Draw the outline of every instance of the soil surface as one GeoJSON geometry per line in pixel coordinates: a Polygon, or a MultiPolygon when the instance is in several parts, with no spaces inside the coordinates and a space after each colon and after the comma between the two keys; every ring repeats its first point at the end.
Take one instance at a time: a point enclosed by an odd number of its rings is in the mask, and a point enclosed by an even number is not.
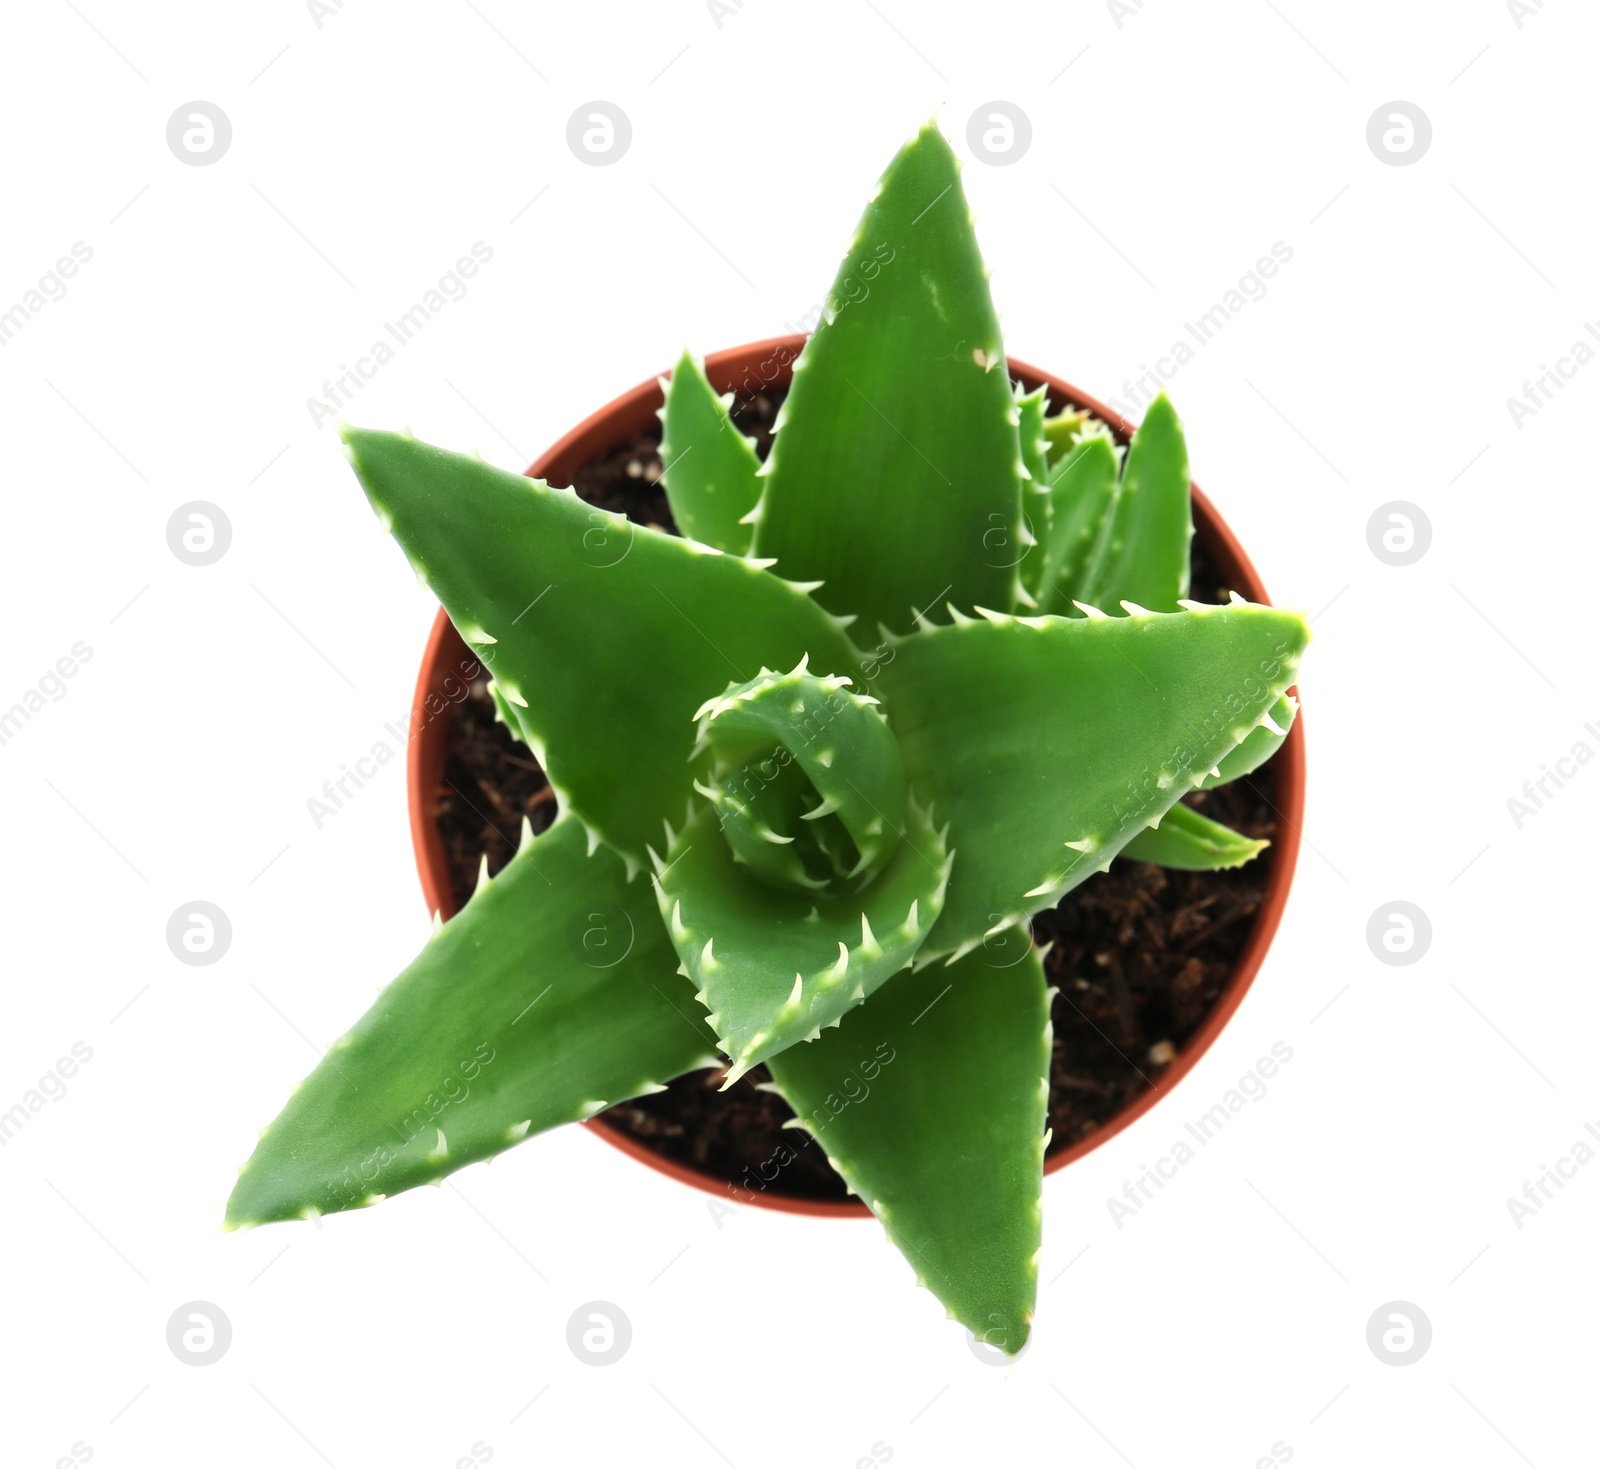
{"type": "MultiPolygon", "coordinates": [[[[1228,982],[1269,884],[1276,848],[1234,872],[1185,873],[1121,859],[1032,920],[1036,940],[1053,944],[1044,962],[1049,982],[1057,988],[1049,1113],[1051,1156],[1086,1138],[1147,1091],[1205,1020],[1228,982]]],[[[735,1199],[756,1190],[813,1200],[846,1200],[847,1188],[805,1133],[782,1125],[794,1115],[776,1094],[757,1089],[771,1077],[759,1066],[724,1093],[720,1070],[686,1074],[658,1094],[616,1105],[598,1119],[669,1158],[732,1184],[735,1199]]],[[[482,856],[496,872],[511,858],[524,814],[539,833],[554,821],[557,801],[533,755],[499,723],[483,677],[478,677],[468,698],[450,708],[449,750],[436,808],[459,908],[473,892],[482,856]]],[[[589,463],[574,482],[582,499],[646,525],[676,531],[660,480],[659,432],[654,430],[589,463]]],[[[1246,779],[1187,798],[1198,809],[1256,839],[1275,837],[1273,760],[1246,779]]],[[[735,402],[733,418],[765,456],[782,390],[735,402]]],[[[1228,595],[1197,536],[1192,546],[1192,596],[1201,601],[1224,602],[1228,595]]]]}

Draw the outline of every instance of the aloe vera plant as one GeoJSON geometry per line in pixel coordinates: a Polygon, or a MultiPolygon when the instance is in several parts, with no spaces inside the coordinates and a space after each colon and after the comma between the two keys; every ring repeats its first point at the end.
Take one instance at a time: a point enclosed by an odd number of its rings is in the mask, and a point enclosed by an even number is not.
{"type": "Polygon", "coordinates": [[[368,1205],[704,1067],[735,1079],[758,1064],[951,1317],[1009,1354],[1024,1346],[1036,1301],[1052,998],[1028,919],[1124,854],[1181,868],[1236,866],[1261,847],[1181,804],[1185,794],[1252,771],[1280,745],[1295,710],[1288,694],[1308,632],[1299,616],[1259,605],[1189,602],[1190,484],[1183,433],[1169,402],[1157,399],[1123,459],[1104,427],[1013,386],[953,151],[931,124],[897,154],[864,214],[761,461],[687,353],[665,384],[663,462],[679,538],[596,512],[573,494],[398,435],[346,428],[348,452],[373,508],[489,671],[500,715],[548,772],[561,812],[449,921],[295,1092],[242,1171],[227,1211],[236,1226],[368,1205]],[[593,913],[631,940],[598,961],[580,939],[593,913]]]}

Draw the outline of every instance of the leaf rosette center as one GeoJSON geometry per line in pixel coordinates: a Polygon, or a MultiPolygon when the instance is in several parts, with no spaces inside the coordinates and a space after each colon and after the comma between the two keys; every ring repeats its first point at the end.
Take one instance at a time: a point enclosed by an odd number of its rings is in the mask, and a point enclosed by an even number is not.
{"type": "Polygon", "coordinates": [[[670,833],[666,858],[656,857],[656,891],[670,935],[733,1065],[731,1079],[794,1042],[814,1038],[914,958],[942,909],[952,863],[944,837],[912,797],[897,740],[875,698],[855,690],[849,677],[813,675],[804,659],[787,675],[767,670],[709,700],[696,712],[697,736],[691,756],[703,769],[694,787],[704,798],[681,833],[670,833]]]}
{"type": "Polygon", "coordinates": [[[875,699],[852,691],[848,676],[814,677],[803,663],[788,675],[763,673],[707,702],[698,712],[697,756],[709,750],[713,758],[711,779],[695,784],[714,809],[733,861],[780,888],[820,891],[838,885],[865,886],[882,871],[900,838],[907,801],[906,778],[897,743],[875,699]]]}

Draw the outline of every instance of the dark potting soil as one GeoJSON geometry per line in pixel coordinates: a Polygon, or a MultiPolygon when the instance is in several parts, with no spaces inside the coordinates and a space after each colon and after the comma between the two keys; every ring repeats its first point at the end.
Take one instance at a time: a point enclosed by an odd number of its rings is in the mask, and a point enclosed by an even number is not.
{"type": "MultiPolygon", "coordinates": [[[[1258,859],[1235,871],[1186,873],[1121,859],[1032,920],[1035,939],[1052,945],[1044,962],[1049,982],[1059,990],[1051,1009],[1054,1035],[1048,1115],[1052,1156],[1087,1137],[1146,1092],[1207,1018],[1233,972],[1269,885],[1276,849],[1270,846],[1258,859]]],[[[600,1118],[663,1156],[730,1183],[735,1201],[760,1191],[813,1200],[844,1200],[847,1188],[806,1133],[782,1125],[794,1115],[776,1094],[757,1089],[770,1075],[758,1066],[725,1093],[720,1070],[680,1076],[661,1093],[615,1105],[600,1118]]],[[[493,874],[512,857],[523,815],[542,833],[556,818],[556,799],[535,759],[499,722],[481,675],[467,698],[450,708],[449,749],[436,807],[458,908],[472,895],[482,855],[493,874]]],[[[578,494],[589,503],[670,532],[675,528],[660,481],[659,431],[651,431],[589,463],[574,481],[578,494]]],[[[1188,798],[1196,808],[1255,839],[1276,834],[1273,761],[1243,780],[1188,798]]],[[[735,400],[732,416],[765,457],[782,389],[735,400]]],[[[1205,602],[1225,602],[1228,592],[1197,537],[1192,550],[1192,596],[1205,602]]]]}

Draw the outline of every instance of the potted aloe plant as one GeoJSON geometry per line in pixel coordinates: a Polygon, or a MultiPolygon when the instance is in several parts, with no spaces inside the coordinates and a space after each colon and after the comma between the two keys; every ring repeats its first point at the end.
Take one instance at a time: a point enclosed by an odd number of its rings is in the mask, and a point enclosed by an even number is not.
{"type": "Polygon", "coordinates": [[[953,152],[930,124],[893,159],[850,245],[824,320],[801,352],[764,461],[729,419],[729,404],[687,354],[665,387],[662,456],[675,536],[597,512],[574,494],[396,434],[345,429],[350,460],[375,510],[491,678],[498,713],[548,773],[560,813],[450,919],[295,1092],[240,1174],[226,1217],[238,1226],[366,1206],[706,1067],[733,1081],[760,1064],[796,1117],[954,1319],[1006,1354],[1022,1350],[1032,1322],[1040,1232],[1052,999],[1029,920],[1124,855],[1189,870],[1247,863],[1263,846],[1201,816],[1182,797],[1254,771],[1285,739],[1307,627],[1299,616],[1236,598],[1220,606],[1188,601],[1192,520],[1187,450],[1172,405],[1158,398],[1123,456],[1100,424],[1013,387],[953,152]],[[632,914],[626,951],[597,967],[583,947],[590,914],[632,914]]]}

